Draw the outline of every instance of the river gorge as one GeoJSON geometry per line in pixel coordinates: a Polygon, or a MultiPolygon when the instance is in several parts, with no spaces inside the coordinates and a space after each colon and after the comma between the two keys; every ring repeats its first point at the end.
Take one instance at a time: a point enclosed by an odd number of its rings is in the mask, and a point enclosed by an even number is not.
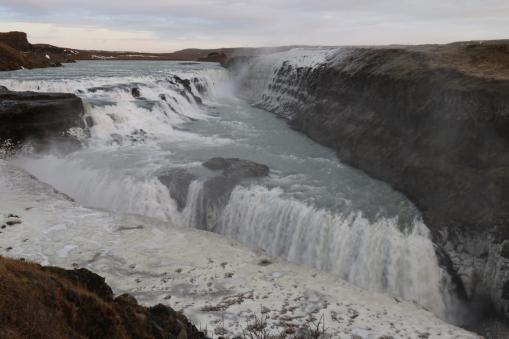
{"type": "MultiPolygon", "coordinates": [[[[460,95],[463,78],[450,76],[447,83],[434,71],[422,70],[420,60],[408,66],[414,55],[398,51],[400,70],[386,56],[395,52],[333,48],[300,48],[271,54],[232,59],[226,68],[214,63],[151,61],[81,61],[58,68],[0,73],[0,84],[14,91],[59,92],[76,94],[83,101],[82,126],[69,131],[70,139],[30,140],[8,161],[87,208],[215,233],[289,262],[331,275],[366,290],[413,302],[447,322],[464,327],[485,320],[475,311],[488,305],[503,317],[507,313],[508,259],[502,255],[507,244],[503,218],[505,183],[487,193],[489,202],[471,200],[480,188],[505,179],[495,168],[503,168],[507,156],[504,107],[508,104],[501,94],[507,83],[491,84],[492,106],[470,102],[466,106],[494,111],[500,135],[478,142],[487,127],[474,117],[479,134],[466,142],[461,130],[470,126],[462,117],[474,115],[461,107],[466,99],[460,95]],[[472,184],[460,187],[447,176],[460,168],[458,164],[469,164],[469,170],[457,175],[458,181],[472,184]],[[464,155],[458,144],[467,144],[480,158],[464,155]],[[443,100],[436,84],[457,92],[443,100]],[[486,169],[487,179],[470,168],[486,169]],[[419,118],[427,129],[415,127],[419,118]]],[[[22,246],[17,253],[48,264],[73,264],[65,258],[81,247],[71,242],[62,248],[22,246]]],[[[165,241],[137,241],[136,237],[128,240],[141,251],[150,251],[157,260],[165,261],[165,241]]],[[[100,270],[121,277],[113,259],[100,264],[100,270]]],[[[475,89],[476,81],[469,79],[468,86],[475,89]]],[[[79,237],[87,238],[81,229],[79,237]]]]}

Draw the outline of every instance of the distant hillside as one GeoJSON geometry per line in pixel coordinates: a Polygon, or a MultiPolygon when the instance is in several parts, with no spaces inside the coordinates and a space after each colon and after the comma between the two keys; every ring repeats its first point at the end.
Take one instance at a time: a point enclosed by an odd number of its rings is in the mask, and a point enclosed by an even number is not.
{"type": "Polygon", "coordinates": [[[262,53],[267,53],[286,50],[297,46],[257,48],[233,48],[201,49],[191,48],[169,53],[149,53],[126,51],[79,50],[79,49],[57,47],[47,44],[32,44],[28,41],[26,32],[7,32],[5,33],[0,33],[0,71],[18,70],[24,68],[30,69],[34,68],[51,67],[61,66],[62,63],[73,62],[76,60],[148,60],[187,61],[217,62],[224,63],[228,59],[239,55],[247,56],[262,53]]]}
{"type": "Polygon", "coordinates": [[[297,46],[286,46],[282,47],[236,48],[201,49],[189,48],[170,53],[148,53],[124,51],[108,51],[86,50],[78,50],[79,54],[74,57],[78,60],[147,60],[192,61],[215,62],[224,63],[227,59],[238,56],[246,56],[263,53],[268,53],[287,50],[297,46]]]}

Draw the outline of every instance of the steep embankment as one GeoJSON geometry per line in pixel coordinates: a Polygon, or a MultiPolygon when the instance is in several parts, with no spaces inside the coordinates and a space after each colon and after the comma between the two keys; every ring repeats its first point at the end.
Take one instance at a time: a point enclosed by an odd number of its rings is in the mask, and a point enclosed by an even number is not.
{"type": "Polygon", "coordinates": [[[149,308],[138,305],[136,299],[126,293],[115,298],[112,291],[103,278],[85,269],[67,270],[55,267],[45,267],[35,264],[0,257],[0,338],[114,338],[206,338],[206,336],[189,323],[186,317],[170,308],[161,304],[149,308]]]}
{"type": "Polygon", "coordinates": [[[240,78],[242,94],[258,106],[278,114],[287,119],[290,125],[318,141],[335,149],[340,159],[390,184],[407,195],[420,209],[427,226],[431,229],[444,265],[456,276],[459,292],[471,300],[488,297],[502,314],[509,316],[509,96],[509,43],[502,41],[478,43],[459,43],[442,46],[318,49],[296,50],[253,58],[231,59],[227,65],[240,78]]]}
{"type": "Polygon", "coordinates": [[[54,67],[61,66],[61,63],[73,61],[75,51],[70,50],[49,45],[34,45],[28,42],[26,33],[22,32],[9,32],[5,33],[0,33],[0,71],[18,70],[24,68],[28,69],[46,67],[54,67]]]}

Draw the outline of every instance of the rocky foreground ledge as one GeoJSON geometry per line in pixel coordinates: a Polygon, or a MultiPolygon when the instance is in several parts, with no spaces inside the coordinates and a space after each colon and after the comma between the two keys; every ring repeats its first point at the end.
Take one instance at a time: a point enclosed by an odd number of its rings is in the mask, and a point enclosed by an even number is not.
{"type": "Polygon", "coordinates": [[[123,294],[115,298],[112,291],[103,278],[85,269],[67,270],[55,267],[45,267],[23,261],[0,257],[0,338],[165,338],[169,339],[178,338],[198,339],[207,337],[190,323],[185,316],[162,304],[151,307],[138,306],[136,299],[128,294],[123,294]]]}
{"type": "Polygon", "coordinates": [[[12,146],[19,145],[30,140],[37,140],[39,144],[47,142],[51,139],[58,139],[62,141],[65,139],[70,142],[75,142],[74,136],[68,132],[78,128],[85,127],[83,116],[84,112],[82,100],[74,94],[62,93],[22,92],[10,91],[5,86],[0,86],[0,147],[6,143],[12,146]]]}
{"type": "Polygon", "coordinates": [[[231,59],[226,65],[235,74],[240,75],[241,93],[257,106],[283,116],[292,127],[303,132],[313,139],[336,150],[340,160],[363,170],[370,175],[385,181],[408,196],[421,211],[427,226],[431,229],[442,264],[456,280],[459,295],[476,303],[482,300],[492,302],[487,307],[509,316],[509,41],[482,41],[436,46],[405,46],[323,49],[304,49],[262,56],[231,59]]]}

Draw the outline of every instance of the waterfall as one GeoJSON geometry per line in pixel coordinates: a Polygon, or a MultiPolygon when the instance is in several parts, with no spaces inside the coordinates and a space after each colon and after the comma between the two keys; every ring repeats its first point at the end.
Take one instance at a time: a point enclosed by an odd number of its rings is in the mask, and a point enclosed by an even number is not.
{"type": "MultiPolygon", "coordinates": [[[[204,183],[210,174],[201,167],[201,163],[211,157],[210,153],[227,156],[232,152],[239,152],[249,157],[253,151],[250,136],[256,135],[256,126],[244,121],[229,121],[226,130],[239,128],[230,136],[212,122],[221,120],[220,113],[229,109],[238,116],[261,113],[243,111],[250,107],[231,97],[233,85],[227,72],[217,66],[191,71],[156,72],[140,76],[72,76],[55,79],[2,79],[0,84],[14,90],[59,91],[73,92],[82,97],[85,103],[88,132],[83,140],[84,148],[80,151],[64,155],[47,154],[21,155],[13,161],[36,176],[84,205],[118,212],[139,214],[173,222],[183,226],[207,229],[260,248],[273,255],[331,273],[360,287],[414,301],[443,318],[450,319],[454,306],[449,291],[448,274],[439,267],[428,230],[417,214],[411,226],[403,227],[396,211],[392,217],[367,215],[360,207],[373,202],[370,198],[361,204],[350,204],[348,199],[358,199],[359,194],[347,195],[349,191],[364,191],[369,198],[374,188],[395,195],[390,189],[360,174],[344,182],[346,187],[326,189],[335,180],[320,182],[321,176],[341,169],[320,161],[318,154],[329,154],[306,139],[292,139],[311,149],[304,154],[295,156],[296,145],[286,146],[286,153],[252,160],[289,163],[290,172],[273,171],[270,179],[276,180],[270,185],[260,181],[244,183],[234,188],[224,206],[208,213],[214,220],[204,220],[204,183]],[[189,183],[185,207],[179,210],[167,187],[158,180],[159,171],[170,168],[190,169],[194,179],[189,183]],[[309,199],[299,199],[289,194],[284,182],[295,183],[296,190],[306,185],[315,185],[308,191],[328,195],[333,201],[336,195],[345,195],[343,208],[334,209],[309,199]],[[294,164],[312,162],[318,168],[327,167],[328,172],[298,176],[294,164]],[[189,127],[206,125],[210,130],[207,135],[189,127]],[[234,146],[243,142],[247,144],[240,150],[234,146]],[[134,87],[139,92],[133,97],[134,87]]],[[[296,102],[296,95],[305,96],[291,76],[300,67],[314,67],[330,56],[330,50],[314,50],[306,52],[295,50],[290,62],[277,53],[251,65],[255,74],[250,80],[242,79],[241,94],[253,96],[253,104],[278,108],[281,114],[292,105],[280,106],[281,102],[296,102]],[[282,77],[275,76],[282,66],[293,70],[282,77]]],[[[396,206],[405,205],[404,198],[391,196],[387,201],[397,199],[396,206]]],[[[388,205],[383,196],[374,202],[388,205]]],[[[336,163],[335,158],[325,159],[328,163],[336,163]]],[[[271,121],[270,129],[278,122],[271,121]]]]}
{"type": "MultiPolygon", "coordinates": [[[[297,200],[285,197],[282,190],[277,188],[271,189],[258,185],[246,186],[239,186],[233,191],[213,230],[243,243],[253,245],[263,249],[272,255],[281,257],[293,262],[307,265],[331,273],[360,287],[373,291],[382,292],[416,302],[443,318],[450,318],[454,312],[454,302],[450,300],[444,287],[448,282],[448,274],[438,266],[435,251],[429,235],[429,229],[417,218],[409,229],[401,230],[396,219],[381,219],[371,222],[359,212],[352,212],[345,214],[335,214],[323,209],[317,209],[297,200]]],[[[192,227],[201,227],[195,223],[202,220],[199,215],[202,184],[196,181],[189,186],[188,204],[179,216],[171,220],[192,227]]]]}
{"type": "Polygon", "coordinates": [[[220,68],[195,71],[184,71],[141,76],[116,76],[72,77],[61,79],[49,79],[45,77],[38,79],[1,79],[0,83],[10,89],[19,91],[60,92],[71,92],[83,98],[85,109],[85,117],[92,139],[87,141],[97,146],[129,143],[140,141],[182,138],[187,138],[189,134],[178,130],[175,126],[186,122],[209,118],[202,106],[214,101],[214,97],[230,93],[227,71],[220,68]],[[132,90],[136,90],[138,94],[134,98],[132,90]]]}

